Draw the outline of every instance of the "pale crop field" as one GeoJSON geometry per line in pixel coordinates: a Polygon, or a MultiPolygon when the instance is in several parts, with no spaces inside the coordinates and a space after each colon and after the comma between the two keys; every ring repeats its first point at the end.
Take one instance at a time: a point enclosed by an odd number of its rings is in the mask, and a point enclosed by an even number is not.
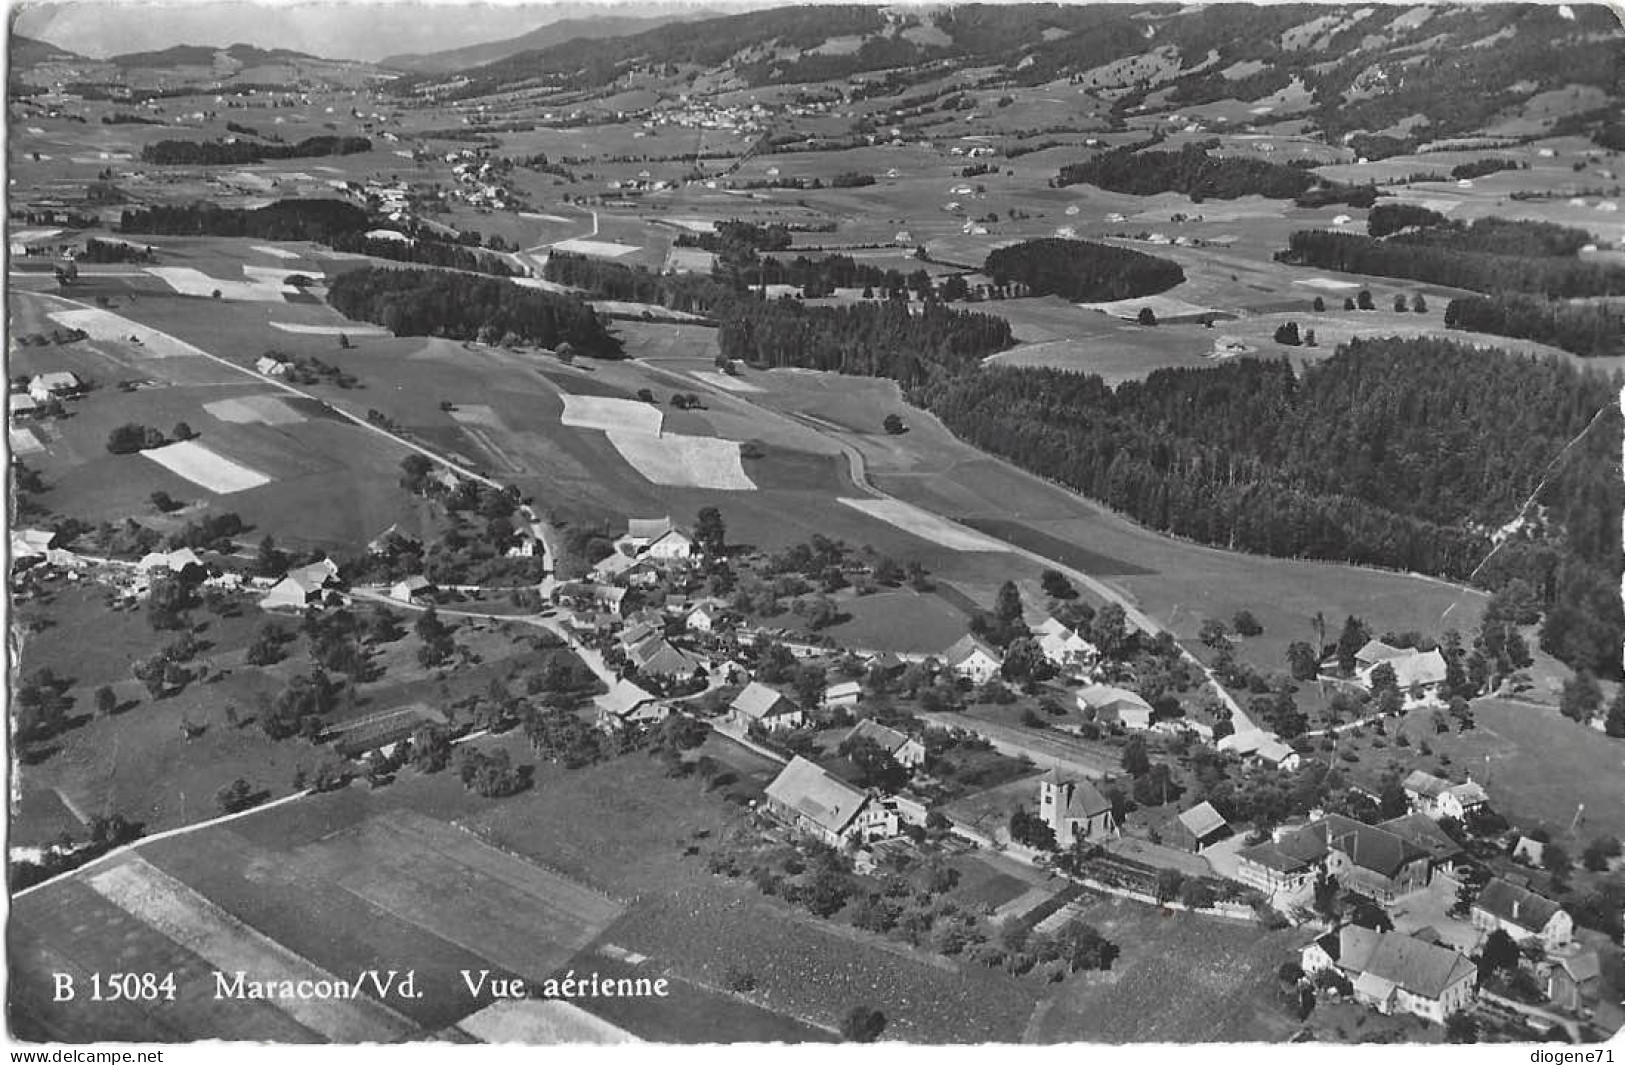
{"type": "Polygon", "coordinates": [[[691,376],[706,384],[732,392],[743,393],[758,393],[764,391],[758,386],[716,371],[696,370],[691,372],[691,376]]]}
{"type": "Polygon", "coordinates": [[[247,281],[215,278],[189,267],[147,267],[145,272],[162,280],[178,293],[194,296],[209,296],[218,291],[223,298],[259,302],[283,302],[285,295],[299,291],[282,283],[283,271],[277,269],[244,267],[251,279],[247,281]],[[270,278],[264,271],[277,275],[270,278]]]}
{"type": "Polygon", "coordinates": [[[66,311],[51,312],[47,317],[64,327],[84,330],[93,340],[123,342],[133,339],[140,345],[146,355],[155,358],[165,358],[177,356],[206,356],[202,350],[118,315],[92,308],[84,308],[66,311]]]}
{"type": "Polygon", "coordinates": [[[141,451],[142,455],[186,479],[216,494],[230,494],[258,487],[271,482],[271,478],[257,471],[228,459],[193,441],[180,441],[157,448],[141,451]]]}
{"type": "Polygon", "coordinates": [[[898,500],[841,497],[838,501],[842,504],[899,528],[924,540],[955,551],[972,552],[1007,552],[1011,550],[1007,544],[959,526],[923,509],[898,500]]]}
{"type": "Polygon", "coordinates": [[[660,409],[650,404],[639,401],[564,393],[561,397],[565,407],[560,421],[566,426],[620,433],[641,433],[653,436],[660,433],[664,417],[660,409]]]}
{"type": "Polygon", "coordinates": [[[643,250],[637,246],[578,238],[573,238],[553,244],[555,250],[602,258],[617,258],[643,250]]]}
{"type": "Polygon", "coordinates": [[[753,491],[757,487],[744,471],[737,442],[712,438],[666,434],[662,435],[634,432],[612,431],[607,433],[609,440],[626,461],[651,482],[662,485],[736,491],[753,491]]]}
{"type": "Polygon", "coordinates": [[[283,322],[269,322],[270,327],[283,332],[304,335],[335,336],[342,334],[353,337],[360,336],[391,336],[388,330],[381,327],[365,325],[345,325],[341,326],[283,322]]]}
{"type": "Polygon", "coordinates": [[[634,1036],[570,1003],[556,1000],[527,999],[495,1002],[462,1020],[456,1027],[485,1043],[539,1046],[609,1044],[642,1042],[634,1036]]]}
{"type": "Polygon", "coordinates": [[[297,253],[267,245],[254,244],[249,246],[251,250],[279,259],[290,260],[295,260],[302,257],[297,253]]]}
{"type": "Polygon", "coordinates": [[[215,418],[229,423],[278,425],[295,424],[306,420],[303,416],[283,402],[280,397],[268,395],[229,398],[204,404],[204,409],[215,418]]]}

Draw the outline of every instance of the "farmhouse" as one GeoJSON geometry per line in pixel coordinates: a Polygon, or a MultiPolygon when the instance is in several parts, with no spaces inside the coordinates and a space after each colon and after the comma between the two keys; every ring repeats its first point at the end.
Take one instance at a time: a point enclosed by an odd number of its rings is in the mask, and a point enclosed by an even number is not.
{"type": "Polygon", "coordinates": [[[1051,616],[1033,632],[1038,637],[1040,650],[1048,660],[1060,669],[1073,669],[1085,671],[1092,669],[1098,659],[1098,649],[1091,643],[1051,616]]]}
{"type": "Polygon", "coordinates": [[[183,548],[168,552],[151,552],[143,556],[137,563],[137,569],[144,573],[150,573],[156,570],[163,570],[173,573],[181,573],[189,566],[202,566],[202,560],[189,548],[183,548]]]}
{"type": "Polygon", "coordinates": [[[1558,903],[1498,876],[1490,880],[1481,891],[1471,910],[1471,924],[1487,932],[1502,930],[1519,943],[1537,942],[1547,950],[1559,949],[1573,940],[1573,920],[1558,903]]]}
{"type": "Polygon", "coordinates": [[[650,542],[643,552],[647,557],[663,561],[689,560],[694,554],[695,545],[693,540],[681,531],[673,529],[650,542]]]}
{"type": "Polygon", "coordinates": [[[748,729],[752,723],[758,724],[770,731],[786,730],[800,727],[804,721],[802,711],[789,699],[777,691],[757,681],[751,681],[730,704],[729,715],[730,722],[740,729],[748,729]]]}
{"type": "Polygon", "coordinates": [[[266,355],[259,358],[255,364],[255,370],[262,375],[276,377],[286,375],[292,364],[274,355],[266,355]]]}
{"type": "Polygon", "coordinates": [[[1150,728],[1153,710],[1137,693],[1120,688],[1106,685],[1092,684],[1079,690],[1076,696],[1078,709],[1096,720],[1105,722],[1118,721],[1127,729],[1142,730],[1150,728]]]}
{"type": "Polygon", "coordinates": [[[11,418],[17,418],[32,415],[39,412],[41,404],[31,395],[25,392],[15,392],[8,395],[8,413],[11,418]]]}
{"type": "Polygon", "coordinates": [[[974,635],[967,634],[952,645],[944,652],[943,659],[945,665],[956,674],[970,679],[976,683],[985,683],[998,675],[1002,665],[1002,658],[994,648],[974,635]]]}
{"type": "Polygon", "coordinates": [[[1336,814],[1329,814],[1301,831],[1319,834],[1327,842],[1327,870],[1346,888],[1370,897],[1381,903],[1389,902],[1399,895],[1425,887],[1429,879],[1429,857],[1399,836],[1377,827],[1336,814]]]}
{"type": "Polygon", "coordinates": [[[1234,752],[1246,762],[1267,764],[1275,768],[1287,771],[1296,770],[1301,763],[1301,758],[1296,751],[1283,743],[1274,734],[1255,729],[1223,737],[1218,744],[1218,750],[1234,752]]]}
{"type": "Polygon", "coordinates": [[[11,540],[12,554],[18,558],[32,558],[43,557],[56,541],[57,533],[51,530],[25,528],[13,530],[11,540]]]}
{"type": "Polygon", "coordinates": [[[1356,670],[1356,676],[1359,682],[1369,690],[1372,685],[1372,673],[1385,664],[1392,669],[1400,692],[1409,696],[1427,698],[1434,694],[1447,675],[1446,664],[1442,655],[1437,649],[1424,652],[1412,650],[1402,651],[1396,655],[1378,660],[1356,670]]]}
{"type": "Polygon", "coordinates": [[[633,726],[657,722],[669,715],[671,711],[654,696],[630,680],[621,678],[609,692],[594,697],[598,727],[608,732],[618,732],[633,726]]]}
{"type": "Polygon", "coordinates": [[[427,598],[433,590],[433,585],[428,579],[420,574],[407,577],[393,585],[389,591],[389,597],[400,602],[409,604],[417,602],[427,598]]]}
{"type": "Polygon", "coordinates": [[[1101,839],[1118,834],[1119,828],[1112,806],[1089,782],[1062,778],[1059,769],[1053,769],[1039,780],[1039,816],[1054,832],[1058,846],[1063,849],[1070,848],[1078,839],[1101,839]]]}
{"type": "Polygon", "coordinates": [[[926,755],[925,748],[920,741],[871,719],[864,719],[845,736],[844,743],[863,738],[872,740],[900,765],[911,769],[924,763],[926,755]]]}
{"type": "Polygon", "coordinates": [[[56,371],[36,375],[29,381],[28,394],[38,403],[45,403],[52,399],[75,394],[83,387],[76,375],[67,371],[56,371]]]}
{"type": "Polygon", "coordinates": [[[726,610],[718,604],[710,603],[703,603],[690,610],[684,620],[685,627],[692,631],[710,633],[719,628],[726,620],[726,610]]]}
{"type": "Polygon", "coordinates": [[[1187,849],[1197,852],[1232,835],[1230,827],[1222,815],[1209,802],[1205,801],[1177,815],[1175,826],[1175,834],[1187,849]]]}
{"type": "Polygon", "coordinates": [[[850,840],[863,841],[894,837],[898,830],[897,814],[876,801],[868,794],[841,781],[810,761],[796,755],[765,790],[765,809],[769,814],[792,828],[836,847],[844,847],[850,840]]]}
{"type": "Polygon", "coordinates": [[[1426,854],[1428,858],[1430,875],[1435,872],[1453,873],[1455,864],[1464,855],[1461,846],[1438,826],[1435,821],[1420,813],[1411,813],[1379,823],[1378,828],[1402,839],[1411,847],[1426,854]]]}
{"type": "Polygon", "coordinates": [[[626,545],[635,553],[650,547],[654,542],[677,530],[669,515],[659,518],[649,519],[633,518],[628,520],[628,531],[616,542],[617,546],[626,545]]]}
{"type": "Polygon", "coordinates": [[[627,589],[583,581],[561,583],[554,591],[555,600],[578,608],[600,610],[620,615],[627,589]]]}
{"type": "Polygon", "coordinates": [[[320,603],[325,582],[315,582],[303,577],[290,574],[272,586],[261,599],[260,605],[263,610],[282,609],[293,609],[302,610],[309,606],[320,603]]]}
{"type": "Polygon", "coordinates": [[[1451,1015],[1468,1007],[1475,993],[1477,966],[1457,951],[1408,935],[1380,932],[1350,923],[1320,937],[1302,950],[1301,966],[1308,975],[1333,968],[1352,981],[1356,999],[1382,1013],[1409,1013],[1441,1024],[1451,1015]]]}
{"type": "Polygon", "coordinates": [[[1287,834],[1278,839],[1247,847],[1237,852],[1236,879],[1271,896],[1293,895],[1306,890],[1324,865],[1326,850],[1324,839],[1301,829],[1287,834]]]}
{"type": "Polygon", "coordinates": [[[690,677],[701,665],[700,659],[680,650],[659,634],[654,634],[628,649],[626,653],[628,661],[635,665],[640,674],[667,678],[690,677]]]}
{"type": "Polygon", "coordinates": [[[1421,770],[1414,770],[1401,783],[1413,811],[1435,819],[1451,817],[1461,821],[1471,814],[1479,812],[1487,805],[1488,795],[1482,787],[1470,779],[1460,784],[1453,784],[1447,780],[1421,770]]]}
{"type": "Polygon", "coordinates": [[[1550,959],[1547,972],[1547,996],[1556,1008],[1577,1011],[1588,1001],[1596,1001],[1601,991],[1601,969],[1599,956],[1595,950],[1583,950],[1550,959]]]}

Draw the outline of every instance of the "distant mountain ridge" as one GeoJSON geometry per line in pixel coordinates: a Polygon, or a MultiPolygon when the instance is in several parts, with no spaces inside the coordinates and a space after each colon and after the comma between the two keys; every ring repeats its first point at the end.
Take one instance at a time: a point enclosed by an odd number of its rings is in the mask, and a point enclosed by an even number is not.
{"type": "Polygon", "coordinates": [[[465,46],[441,52],[392,55],[379,60],[377,65],[388,69],[427,74],[448,73],[497,62],[524,52],[543,50],[574,40],[594,40],[639,34],[675,22],[689,22],[714,17],[714,13],[698,10],[644,17],[614,16],[570,18],[544,24],[524,34],[503,40],[465,46]]]}
{"type": "Polygon", "coordinates": [[[54,61],[69,62],[76,61],[89,62],[85,57],[44,41],[16,34],[12,34],[9,43],[9,57],[12,65],[19,67],[54,61]]]}
{"type": "Polygon", "coordinates": [[[164,69],[183,66],[212,66],[220,53],[246,66],[281,61],[308,61],[325,62],[324,58],[288,49],[263,49],[243,43],[236,43],[223,48],[206,45],[178,45],[156,51],[128,53],[109,57],[108,62],[123,69],[146,68],[164,69]]]}

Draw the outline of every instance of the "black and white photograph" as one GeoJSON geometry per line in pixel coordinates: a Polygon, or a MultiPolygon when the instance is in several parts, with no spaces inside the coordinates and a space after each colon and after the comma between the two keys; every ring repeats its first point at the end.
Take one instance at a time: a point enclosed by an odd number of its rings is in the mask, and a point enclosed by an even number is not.
{"type": "Polygon", "coordinates": [[[299,1044],[380,1049],[467,1043],[533,1063],[538,1046],[731,1044],[1049,1047],[1127,1063],[1146,1048],[1274,1063],[1337,1044],[1414,1062],[1497,1043],[1500,1061],[1608,1063],[1625,1020],[1625,611],[1622,607],[1625,416],[1625,24],[1601,3],[918,3],[62,0],[8,6],[5,87],[8,781],[5,1042],[22,1051],[128,1048],[137,1064],[299,1044]]]}

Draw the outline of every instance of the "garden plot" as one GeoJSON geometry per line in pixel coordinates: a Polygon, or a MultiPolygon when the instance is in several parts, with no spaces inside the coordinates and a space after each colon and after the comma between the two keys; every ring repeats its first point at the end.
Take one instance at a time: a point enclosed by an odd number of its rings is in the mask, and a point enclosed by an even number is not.
{"type": "Polygon", "coordinates": [[[294,334],[328,336],[347,335],[351,337],[364,336],[391,336],[390,331],[381,327],[357,324],[351,325],[324,325],[284,322],[269,322],[270,327],[280,331],[294,334]]]}
{"type": "Polygon", "coordinates": [[[261,395],[229,398],[204,404],[204,409],[215,418],[229,423],[279,425],[293,424],[305,421],[305,417],[287,405],[279,396],[261,395]]]}
{"type": "MultiPolygon", "coordinates": [[[[243,972],[251,979],[334,981],[335,977],[238,920],[193,890],[140,859],[132,859],[89,878],[88,883],[99,895],[228,974],[243,972]]],[[[301,1024],[336,1042],[391,1041],[414,1033],[414,1025],[369,998],[336,1001],[292,998],[279,1003],[283,1011],[301,1024]]]]}
{"type": "Polygon", "coordinates": [[[54,322],[68,328],[84,330],[92,340],[119,342],[134,340],[146,354],[157,359],[179,356],[208,356],[202,350],[121,316],[93,308],[85,308],[66,311],[52,312],[47,316],[54,322]]]}
{"type": "Polygon", "coordinates": [[[271,482],[272,478],[220,455],[206,447],[193,441],[182,441],[142,451],[142,455],[186,479],[216,494],[225,495],[256,488],[271,482]]]}
{"type": "Polygon", "coordinates": [[[616,258],[638,252],[643,249],[638,246],[579,238],[572,238],[552,244],[554,250],[579,254],[591,257],[606,258],[616,258]]]}
{"type": "Polygon", "coordinates": [[[564,409],[561,421],[565,426],[630,434],[659,435],[663,424],[663,412],[658,408],[645,402],[615,398],[561,393],[564,409]]]}
{"type": "Polygon", "coordinates": [[[715,263],[715,257],[713,253],[703,249],[683,247],[673,247],[667,254],[666,269],[671,272],[682,273],[686,272],[693,273],[709,274],[715,263]]]}
{"type": "Polygon", "coordinates": [[[842,504],[885,522],[927,541],[952,550],[966,552],[1007,552],[1012,550],[1007,544],[959,526],[923,509],[898,500],[842,497],[838,501],[842,504]]]}
{"type": "Polygon", "coordinates": [[[641,1042],[637,1037],[565,1001],[529,999],[521,1001],[499,1001],[471,1015],[458,1024],[459,1029],[483,1042],[491,1044],[521,1044],[531,1046],[549,1046],[587,1044],[613,1044],[641,1042]]]}
{"type": "Polygon", "coordinates": [[[706,437],[614,431],[607,433],[609,440],[626,461],[652,483],[671,486],[704,488],[720,490],[754,490],[757,486],[744,471],[737,442],[706,437]]]}

